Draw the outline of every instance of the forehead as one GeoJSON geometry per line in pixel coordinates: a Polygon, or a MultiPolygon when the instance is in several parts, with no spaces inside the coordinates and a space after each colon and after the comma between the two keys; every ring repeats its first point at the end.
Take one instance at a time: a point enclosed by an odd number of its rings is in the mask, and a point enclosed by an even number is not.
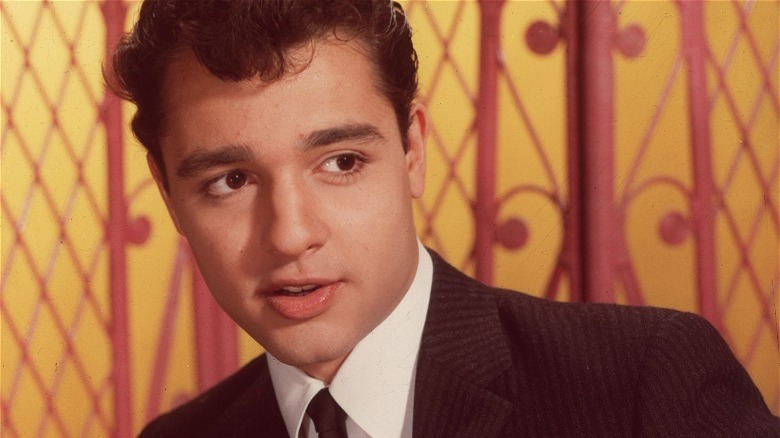
{"type": "Polygon", "coordinates": [[[162,151],[166,162],[171,155],[186,152],[180,149],[206,148],[240,141],[244,144],[263,145],[276,141],[290,142],[292,136],[304,136],[317,129],[326,129],[335,124],[354,123],[384,124],[387,119],[395,119],[391,104],[377,85],[375,69],[361,43],[326,39],[293,51],[287,57],[295,62],[290,73],[275,81],[268,82],[256,77],[241,81],[223,81],[207,71],[191,52],[183,52],[171,63],[163,92],[165,120],[161,135],[162,151]]]}
{"type": "Polygon", "coordinates": [[[368,73],[379,92],[382,90],[379,74],[371,51],[361,38],[357,37],[348,40],[331,36],[327,38],[321,38],[288,50],[284,54],[284,74],[278,78],[266,79],[256,76],[239,81],[223,80],[212,73],[198,59],[193,51],[188,48],[175,52],[166,70],[161,92],[161,100],[167,112],[188,99],[235,92],[247,91],[267,87],[279,82],[290,81],[308,70],[316,57],[323,51],[333,52],[334,47],[342,49],[337,51],[338,62],[325,67],[334,70],[341,70],[342,74],[353,76],[368,73]]]}

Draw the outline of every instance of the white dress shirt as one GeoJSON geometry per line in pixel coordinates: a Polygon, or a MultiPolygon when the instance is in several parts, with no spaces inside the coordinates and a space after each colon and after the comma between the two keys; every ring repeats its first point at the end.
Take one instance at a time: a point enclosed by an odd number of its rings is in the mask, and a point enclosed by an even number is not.
{"type": "MultiPolygon", "coordinates": [[[[375,438],[390,438],[411,437],[414,399],[414,385],[417,358],[431,291],[433,270],[432,259],[418,240],[419,253],[417,270],[408,291],[390,315],[356,345],[339,369],[329,387],[332,396],[347,414],[347,431],[350,438],[370,437],[375,438]]],[[[268,353],[269,369],[277,399],[290,437],[297,437],[303,423],[303,437],[315,438],[317,434],[305,411],[311,399],[324,387],[325,383],[309,376],[297,368],[284,364],[268,353]]]]}

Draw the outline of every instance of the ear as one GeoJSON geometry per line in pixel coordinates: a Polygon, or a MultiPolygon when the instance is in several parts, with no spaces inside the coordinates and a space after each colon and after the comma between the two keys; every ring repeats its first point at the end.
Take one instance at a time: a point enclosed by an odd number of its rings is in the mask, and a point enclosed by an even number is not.
{"type": "Polygon", "coordinates": [[[163,174],[156,160],[148,152],[146,157],[148,166],[165,204],[168,212],[179,234],[183,234],[181,227],[171,202],[169,191],[166,187],[164,180],[163,174]]]}
{"type": "Polygon", "coordinates": [[[428,128],[428,122],[426,109],[424,105],[415,101],[410,112],[410,124],[408,132],[408,148],[406,155],[407,168],[412,196],[418,198],[423,195],[425,184],[426,158],[426,147],[428,128]]]}

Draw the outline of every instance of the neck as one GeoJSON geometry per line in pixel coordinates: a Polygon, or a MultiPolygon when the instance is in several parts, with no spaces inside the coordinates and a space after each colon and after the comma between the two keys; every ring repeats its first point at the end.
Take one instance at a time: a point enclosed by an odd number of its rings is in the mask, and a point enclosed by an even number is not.
{"type": "Polygon", "coordinates": [[[309,376],[324,382],[327,385],[329,385],[345,360],[347,356],[344,356],[331,361],[307,365],[298,367],[309,376]]]}

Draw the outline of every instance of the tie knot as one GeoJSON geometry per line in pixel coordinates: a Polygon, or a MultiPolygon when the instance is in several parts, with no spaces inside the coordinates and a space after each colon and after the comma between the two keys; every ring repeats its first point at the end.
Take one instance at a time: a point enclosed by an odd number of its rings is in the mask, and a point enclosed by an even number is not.
{"type": "Polygon", "coordinates": [[[324,388],[318,392],[308,405],[306,411],[314,423],[317,432],[320,438],[347,438],[346,429],[346,421],[347,415],[332,397],[328,389],[324,388]]]}

